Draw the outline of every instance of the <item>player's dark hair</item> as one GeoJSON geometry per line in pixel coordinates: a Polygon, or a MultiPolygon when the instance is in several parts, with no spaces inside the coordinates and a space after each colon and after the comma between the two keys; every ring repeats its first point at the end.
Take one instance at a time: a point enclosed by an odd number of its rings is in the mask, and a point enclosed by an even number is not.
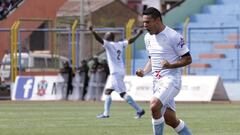
{"type": "Polygon", "coordinates": [[[110,41],[114,41],[115,37],[114,33],[110,32],[106,32],[108,33],[105,33],[104,38],[105,40],[110,41]]]}
{"type": "Polygon", "coordinates": [[[143,15],[151,15],[152,18],[157,19],[155,18],[160,18],[161,22],[162,20],[161,14],[159,10],[153,7],[151,7],[147,8],[147,9],[143,11],[143,15]]]}
{"type": "Polygon", "coordinates": [[[114,41],[115,37],[114,33],[110,32],[110,35],[113,41],[114,41]]]}

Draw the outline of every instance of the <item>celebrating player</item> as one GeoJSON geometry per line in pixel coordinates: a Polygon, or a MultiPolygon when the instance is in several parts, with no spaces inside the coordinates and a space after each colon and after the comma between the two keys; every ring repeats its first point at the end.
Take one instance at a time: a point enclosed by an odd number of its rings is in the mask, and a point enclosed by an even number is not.
{"type": "Polygon", "coordinates": [[[149,72],[152,71],[153,81],[153,96],[150,102],[150,107],[152,114],[152,119],[153,129],[154,135],[163,135],[164,122],[168,125],[175,129],[176,132],[180,135],[192,135],[185,123],[181,120],[176,117],[176,112],[174,98],[179,92],[181,88],[181,67],[185,66],[191,63],[192,59],[188,49],[184,42],[183,37],[175,31],[162,23],[161,13],[157,9],[150,7],[143,12],[143,24],[148,32],[144,38],[146,49],[149,54],[149,59],[147,63],[143,69],[139,69],[135,72],[138,76],[142,77],[149,72]]]}
{"type": "Polygon", "coordinates": [[[104,107],[104,112],[96,117],[99,118],[109,118],[109,114],[111,103],[112,102],[111,95],[112,91],[115,91],[119,93],[121,97],[137,111],[136,113],[136,117],[134,118],[141,118],[145,113],[145,111],[135,102],[131,96],[126,93],[126,87],[124,83],[125,70],[122,56],[123,50],[127,45],[132,43],[142,34],[143,30],[140,29],[137,34],[133,37],[131,39],[117,42],[114,41],[114,34],[110,32],[105,33],[104,38],[103,40],[95,31],[94,31],[92,27],[89,27],[89,28],[98,42],[102,44],[106,51],[108,64],[109,65],[110,73],[108,80],[105,87],[105,95],[106,95],[104,107]]]}

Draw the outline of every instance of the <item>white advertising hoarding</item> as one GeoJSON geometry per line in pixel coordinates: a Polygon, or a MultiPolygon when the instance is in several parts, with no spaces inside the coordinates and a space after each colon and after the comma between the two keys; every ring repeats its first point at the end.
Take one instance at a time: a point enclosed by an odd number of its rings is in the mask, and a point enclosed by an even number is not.
{"type": "MultiPolygon", "coordinates": [[[[64,99],[64,95],[65,91],[63,91],[65,86],[63,78],[60,76],[18,76],[15,83],[14,87],[11,91],[11,99],[14,100],[59,100],[64,99]]],[[[182,88],[179,93],[175,98],[175,101],[202,101],[223,100],[229,100],[221,78],[218,76],[182,76],[182,88]]],[[[150,76],[143,77],[131,76],[126,76],[124,80],[127,88],[127,93],[133,97],[137,101],[149,101],[152,97],[152,77],[150,76]]],[[[123,100],[118,93],[114,92],[112,94],[112,99],[116,101],[121,101],[123,100]]],[[[102,100],[106,99],[103,92],[102,100]]]]}
{"type": "MultiPolygon", "coordinates": [[[[203,101],[222,100],[229,100],[221,79],[219,76],[182,76],[182,88],[177,96],[175,97],[175,101],[203,101]]],[[[126,76],[124,80],[125,83],[127,88],[127,93],[133,97],[136,101],[148,101],[151,99],[152,95],[152,78],[151,76],[147,76],[142,78],[135,76],[126,76]]],[[[112,92],[112,99],[118,101],[122,101],[123,99],[116,92],[112,92]]],[[[103,93],[102,100],[106,99],[105,98],[104,95],[103,93]]]]}
{"type": "Polygon", "coordinates": [[[182,87],[180,93],[175,97],[175,101],[203,101],[222,100],[229,100],[225,89],[223,85],[223,83],[220,77],[218,76],[182,76],[182,87]]]}
{"type": "Polygon", "coordinates": [[[58,87],[61,86],[62,88],[61,84],[63,84],[63,79],[59,76],[18,76],[16,79],[15,85],[14,87],[11,91],[11,99],[14,100],[58,100],[62,98],[62,93],[58,87]]]}
{"type": "MultiPolygon", "coordinates": [[[[149,77],[143,77],[143,78],[135,76],[126,76],[124,79],[125,84],[127,89],[127,93],[133,97],[135,101],[149,101],[152,96],[152,78],[148,76],[149,77]]],[[[113,91],[112,94],[112,99],[117,101],[121,101],[123,100],[119,95],[117,92],[113,91]]],[[[106,99],[105,98],[105,96],[103,92],[102,100],[106,99]]]]}

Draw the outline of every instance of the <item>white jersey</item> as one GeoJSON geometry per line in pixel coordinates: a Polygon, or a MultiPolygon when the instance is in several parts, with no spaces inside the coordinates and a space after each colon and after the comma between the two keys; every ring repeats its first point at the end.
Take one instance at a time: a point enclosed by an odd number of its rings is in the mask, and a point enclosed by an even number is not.
{"type": "Polygon", "coordinates": [[[161,61],[166,60],[170,63],[174,63],[179,60],[181,56],[188,52],[189,50],[185,44],[182,36],[174,30],[166,26],[164,30],[158,34],[154,35],[156,34],[150,35],[148,32],[145,36],[144,39],[146,47],[147,50],[151,59],[152,68],[152,72],[154,79],[160,78],[160,77],[168,75],[173,76],[181,76],[181,68],[165,69],[162,68],[161,61]]]}
{"type": "Polygon", "coordinates": [[[111,42],[104,40],[103,40],[104,42],[103,47],[104,47],[106,51],[107,59],[110,71],[110,74],[116,73],[120,74],[125,75],[125,69],[123,59],[122,57],[123,49],[124,48],[128,45],[128,41],[127,40],[116,42],[111,42]]]}

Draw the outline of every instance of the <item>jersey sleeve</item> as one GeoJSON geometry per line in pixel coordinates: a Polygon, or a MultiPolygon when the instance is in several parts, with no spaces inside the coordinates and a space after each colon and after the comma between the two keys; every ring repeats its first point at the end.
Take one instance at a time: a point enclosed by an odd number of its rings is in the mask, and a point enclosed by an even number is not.
{"type": "Polygon", "coordinates": [[[121,46],[126,47],[128,44],[128,40],[123,40],[125,41],[120,41],[118,42],[121,46]]]}
{"type": "Polygon", "coordinates": [[[177,32],[173,38],[172,36],[172,41],[173,45],[172,43],[174,49],[179,56],[181,56],[188,52],[189,52],[189,50],[186,44],[185,43],[184,38],[178,33],[177,32]]]}
{"type": "Polygon", "coordinates": [[[105,49],[106,47],[106,46],[108,43],[108,41],[104,39],[103,40],[103,45],[102,45],[105,49]]]}

